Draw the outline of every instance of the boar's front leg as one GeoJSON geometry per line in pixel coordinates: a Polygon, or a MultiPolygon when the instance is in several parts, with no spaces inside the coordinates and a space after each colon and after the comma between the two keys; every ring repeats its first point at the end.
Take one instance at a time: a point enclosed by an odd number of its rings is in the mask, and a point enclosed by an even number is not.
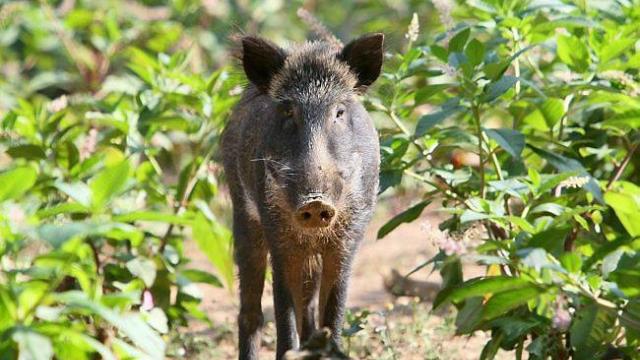
{"type": "Polygon", "coordinates": [[[355,249],[330,249],[323,254],[322,276],[321,281],[319,301],[319,311],[320,327],[326,327],[330,329],[332,338],[336,345],[341,346],[341,333],[346,301],[348,284],[351,271],[351,265],[355,249]]]}
{"type": "Polygon", "coordinates": [[[248,220],[247,216],[240,211],[234,211],[234,222],[233,227],[235,260],[238,266],[239,274],[240,312],[238,317],[239,337],[239,360],[254,360],[258,359],[260,344],[260,331],[263,321],[263,315],[261,305],[261,299],[263,291],[266,267],[267,251],[259,224],[254,221],[248,220]]]}
{"type": "Polygon", "coordinates": [[[273,276],[274,310],[275,314],[277,338],[276,353],[276,359],[282,359],[286,352],[297,347],[297,340],[296,323],[292,290],[296,290],[290,282],[292,274],[301,270],[297,268],[291,262],[292,259],[285,256],[274,249],[271,253],[273,276]]]}

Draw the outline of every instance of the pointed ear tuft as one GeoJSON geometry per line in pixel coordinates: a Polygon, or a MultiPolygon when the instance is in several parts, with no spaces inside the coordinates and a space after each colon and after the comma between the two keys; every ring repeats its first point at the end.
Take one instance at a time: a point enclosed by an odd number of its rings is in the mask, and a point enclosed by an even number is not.
{"type": "Polygon", "coordinates": [[[380,33],[373,33],[361,37],[352,41],[345,46],[339,56],[340,60],[345,61],[350,67],[352,71],[356,74],[358,79],[356,87],[365,87],[373,84],[380,74],[382,66],[384,53],[383,47],[384,39],[384,34],[380,33]]]}
{"type": "Polygon", "coordinates": [[[258,37],[250,36],[245,36],[241,38],[242,50],[241,58],[246,77],[263,92],[267,91],[273,76],[281,69],[285,62],[286,54],[284,50],[267,40],[258,37]]]}

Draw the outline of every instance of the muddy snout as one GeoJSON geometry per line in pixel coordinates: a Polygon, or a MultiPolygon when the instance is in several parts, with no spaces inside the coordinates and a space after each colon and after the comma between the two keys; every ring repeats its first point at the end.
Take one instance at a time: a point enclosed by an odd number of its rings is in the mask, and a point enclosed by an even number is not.
{"type": "Polygon", "coordinates": [[[332,223],[336,213],[335,207],[326,201],[319,197],[315,197],[304,203],[296,210],[295,217],[299,225],[305,228],[316,228],[327,227],[332,223]]]}

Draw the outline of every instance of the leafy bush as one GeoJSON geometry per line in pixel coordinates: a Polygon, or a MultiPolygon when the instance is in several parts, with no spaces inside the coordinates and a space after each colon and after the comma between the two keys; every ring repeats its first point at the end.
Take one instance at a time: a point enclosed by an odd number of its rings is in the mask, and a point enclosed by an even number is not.
{"type": "Polygon", "coordinates": [[[441,199],[450,217],[428,235],[442,250],[423,267],[433,263],[442,275],[443,285],[434,306],[452,303],[458,308],[456,324],[459,335],[488,330],[492,336],[479,357],[491,360],[500,348],[514,351],[519,360],[526,349],[530,359],[590,359],[616,356],[635,357],[640,343],[640,192],[639,120],[640,10],[639,2],[564,2],[553,7],[536,6],[536,1],[497,1],[471,2],[453,9],[437,1],[445,30],[427,39],[418,36],[417,17],[409,27],[407,51],[394,55],[386,66],[385,80],[370,105],[395,124],[383,132],[381,192],[395,186],[412,186],[424,192],[422,199],[379,229],[379,239],[404,222],[414,221],[428,204],[441,199]],[[462,261],[486,265],[486,276],[470,279],[464,277],[462,261]],[[452,9],[459,23],[450,19],[452,9]]]}
{"type": "MultiPolygon", "coordinates": [[[[24,85],[35,93],[5,101],[16,102],[1,118],[1,148],[5,151],[0,178],[0,358],[43,359],[90,359],[97,353],[103,358],[165,358],[165,337],[170,327],[187,324],[189,318],[208,321],[206,314],[199,309],[200,295],[194,283],[233,286],[230,232],[210,209],[211,200],[218,194],[218,170],[212,159],[220,129],[238,94],[238,80],[223,67],[206,76],[193,73],[188,67],[186,52],[156,55],[127,41],[137,31],[145,32],[150,45],[167,40],[166,35],[153,35],[157,30],[153,24],[141,30],[125,20],[108,16],[97,24],[88,9],[77,8],[64,18],[76,37],[92,36],[93,45],[104,47],[94,63],[75,58],[90,55],[90,51],[67,34],[59,34],[71,56],[59,54],[65,49],[32,49],[33,67],[47,67],[47,61],[66,59],[79,67],[80,74],[86,83],[77,79],[64,82],[66,69],[55,68],[49,73],[44,70],[24,85]],[[184,252],[184,236],[191,235],[218,270],[218,276],[190,267],[184,252]],[[65,93],[70,88],[77,92],[50,100],[37,91],[65,93]],[[124,62],[128,71],[114,74],[119,62],[124,62]],[[45,79],[62,82],[53,87],[45,79]],[[115,62],[114,69],[100,68],[115,62]]],[[[35,21],[44,21],[55,30],[59,25],[47,5],[41,13],[37,7],[22,3],[20,19],[2,33],[16,36],[13,51],[44,40],[35,21]]]]}
{"type": "MultiPolygon", "coordinates": [[[[514,351],[517,359],[527,350],[530,359],[632,357],[640,344],[640,187],[640,157],[638,153],[640,118],[640,4],[637,0],[603,1],[558,1],[547,7],[534,0],[493,0],[452,3],[445,1],[354,2],[345,0],[322,3],[314,11],[345,39],[366,31],[385,31],[389,47],[385,75],[365,98],[382,136],[381,197],[409,189],[424,195],[379,230],[380,239],[404,222],[415,221],[429,204],[441,201],[450,217],[427,235],[443,250],[423,267],[433,264],[442,273],[443,287],[435,306],[453,303],[458,309],[456,325],[460,335],[489,330],[492,336],[480,357],[490,359],[500,348],[514,351]],[[464,276],[463,261],[486,265],[486,276],[470,280],[464,276]]],[[[0,1],[0,232],[0,358],[163,358],[169,331],[194,318],[206,321],[194,283],[234,286],[227,212],[215,155],[218,133],[241,88],[241,76],[228,69],[226,38],[236,27],[277,39],[302,39],[306,31],[295,17],[295,8],[278,1],[76,1],[0,1]],[[192,237],[216,268],[216,275],[190,267],[183,241],[192,237]]]]}

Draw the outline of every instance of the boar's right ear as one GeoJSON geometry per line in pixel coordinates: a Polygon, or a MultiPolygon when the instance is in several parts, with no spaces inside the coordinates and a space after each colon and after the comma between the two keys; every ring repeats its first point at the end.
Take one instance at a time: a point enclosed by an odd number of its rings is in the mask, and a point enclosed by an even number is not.
{"type": "Polygon", "coordinates": [[[273,76],[281,69],[284,64],[286,56],[285,51],[276,45],[262,38],[251,36],[245,36],[241,38],[242,48],[242,53],[241,58],[246,77],[261,90],[266,92],[273,76]]]}
{"type": "Polygon", "coordinates": [[[380,74],[382,66],[384,53],[383,50],[384,34],[380,33],[375,33],[366,35],[352,41],[346,45],[338,57],[347,63],[351,69],[357,76],[357,82],[356,87],[365,87],[370,85],[377,79],[380,74]]]}

